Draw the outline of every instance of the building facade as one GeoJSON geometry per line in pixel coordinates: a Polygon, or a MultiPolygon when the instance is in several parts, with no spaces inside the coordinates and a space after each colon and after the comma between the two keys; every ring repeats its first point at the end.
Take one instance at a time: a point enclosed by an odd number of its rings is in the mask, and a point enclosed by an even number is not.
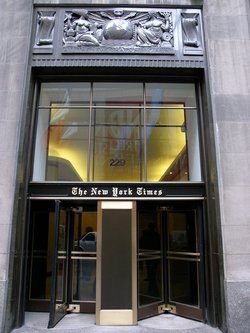
{"type": "Polygon", "coordinates": [[[249,57],[250,41],[250,6],[248,0],[176,0],[130,1],[10,0],[0,1],[3,12],[0,89],[1,99],[1,166],[0,195],[1,211],[0,280],[1,296],[0,308],[2,333],[23,325],[26,311],[49,312],[48,327],[54,327],[68,311],[95,313],[97,325],[135,325],[140,319],[166,312],[202,321],[225,332],[250,332],[249,310],[250,306],[250,218],[248,207],[250,185],[247,176],[249,163],[250,75],[249,57]]]}

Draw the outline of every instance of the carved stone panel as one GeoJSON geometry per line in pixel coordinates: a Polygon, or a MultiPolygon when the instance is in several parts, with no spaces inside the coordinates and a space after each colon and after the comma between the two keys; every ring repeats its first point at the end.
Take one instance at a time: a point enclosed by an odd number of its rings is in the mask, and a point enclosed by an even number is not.
{"type": "Polygon", "coordinates": [[[171,11],[162,10],[139,11],[131,9],[125,10],[117,7],[117,9],[101,10],[96,10],[76,9],[65,12],[63,39],[63,53],[150,53],[175,54],[174,45],[173,16],[171,11]]]}
{"type": "Polygon", "coordinates": [[[203,50],[201,32],[201,26],[200,17],[199,13],[182,13],[181,16],[182,26],[183,48],[183,54],[186,55],[201,55],[203,54],[203,50]]]}
{"type": "Polygon", "coordinates": [[[81,5],[77,7],[64,6],[44,7],[36,7],[34,11],[36,15],[33,48],[33,66],[59,67],[106,66],[119,66],[138,67],[142,66],[204,68],[204,56],[201,10],[197,8],[188,8],[150,7],[146,8],[130,7],[119,7],[101,6],[88,7],[81,5]]]}
{"type": "Polygon", "coordinates": [[[51,53],[52,52],[53,42],[54,29],[55,21],[55,11],[38,11],[37,14],[37,19],[36,36],[35,41],[34,52],[37,48],[37,52],[39,53],[43,52],[47,53],[51,53]]]}

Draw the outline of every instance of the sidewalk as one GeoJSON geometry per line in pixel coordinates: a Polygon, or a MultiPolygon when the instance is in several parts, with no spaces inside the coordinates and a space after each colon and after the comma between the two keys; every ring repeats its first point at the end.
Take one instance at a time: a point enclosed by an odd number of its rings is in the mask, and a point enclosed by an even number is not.
{"type": "Polygon", "coordinates": [[[40,333],[47,332],[54,333],[52,332],[61,333],[135,333],[162,333],[166,332],[181,333],[221,333],[220,329],[213,328],[200,322],[195,321],[169,314],[164,314],[143,320],[139,321],[137,326],[95,326],[95,316],[86,314],[70,314],[66,316],[52,329],[47,329],[48,317],[48,313],[26,313],[25,325],[18,329],[13,330],[12,333],[40,333]]]}

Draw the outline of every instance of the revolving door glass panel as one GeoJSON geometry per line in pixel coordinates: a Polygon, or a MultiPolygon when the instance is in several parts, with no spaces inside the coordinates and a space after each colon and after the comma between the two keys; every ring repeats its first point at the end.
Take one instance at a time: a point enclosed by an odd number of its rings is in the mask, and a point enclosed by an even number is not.
{"type": "Polygon", "coordinates": [[[161,313],[167,311],[198,320],[203,320],[204,297],[202,293],[204,281],[202,265],[203,265],[201,250],[201,237],[202,222],[200,212],[201,207],[197,204],[172,203],[168,202],[166,206],[162,204],[142,204],[138,205],[138,317],[140,319],[161,313]]]}

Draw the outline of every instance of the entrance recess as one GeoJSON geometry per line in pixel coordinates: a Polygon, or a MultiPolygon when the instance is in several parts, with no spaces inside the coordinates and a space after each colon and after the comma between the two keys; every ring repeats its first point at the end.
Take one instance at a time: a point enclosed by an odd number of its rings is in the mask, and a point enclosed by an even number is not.
{"type": "Polygon", "coordinates": [[[162,313],[166,311],[187,317],[199,320],[203,319],[202,309],[203,307],[203,299],[201,289],[202,285],[201,244],[201,214],[198,204],[188,204],[166,203],[157,205],[141,205],[138,210],[138,302],[139,306],[138,315],[139,319],[162,313]]]}
{"type": "Polygon", "coordinates": [[[31,211],[30,245],[29,268],[29,276],[27,304],[26,308],[30,311],[50,311],[50,317],[48,327],[54,327],[59,320],[67,313],[72,312],[81,312],[94,313],[95,309],[96,259],[97,217],[96,205],[73,205],[69,203],[58,201],[51,201],[49,202],[33,202],[31,211]]]}
{"type": "Polygon", "coordinates": [[[52,329],[67,313],[74,312],[97,313],[97,324],[104,325],[133,325],[137,320],[162,313],[166,311],[198,320],[203,320],[204,296],[202,241],[202,206],[199,201],[123,201],[99,201],[97,215],[97,202],[72,200],[31,200],[29,256],[26,310],[51,312],[48,327],[52,329]],[[138,268],[136,271],[136,245],[138,250],[137,255],[138,268]],[[97,281],[97,302],[96,299],[96,275],[97,281]],[[96,260],[98,256],[98,262],[96,274],[96,260]],[[138,302],[138,316],[136,315],[138,302]]]}

